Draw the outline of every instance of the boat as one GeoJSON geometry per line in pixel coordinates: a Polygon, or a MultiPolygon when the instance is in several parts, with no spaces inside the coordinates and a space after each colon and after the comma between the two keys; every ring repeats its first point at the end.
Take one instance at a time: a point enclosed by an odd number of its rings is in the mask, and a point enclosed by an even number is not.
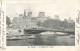
{"type": "Polygon", "coordinates": [[[7,36],[7,40],[23,40],[28,39],[32,39],[36,38],[36,36],[31,34],[26,34],[28,35],[23,35],[11,36],[7,36]]]}
{"type": "Polygon", "coordinates": [[[7,38],[7,40],[18,40],[27,39],[27,37],[23,38],[24,37],[10,37],[12,38],[7,38]]]}

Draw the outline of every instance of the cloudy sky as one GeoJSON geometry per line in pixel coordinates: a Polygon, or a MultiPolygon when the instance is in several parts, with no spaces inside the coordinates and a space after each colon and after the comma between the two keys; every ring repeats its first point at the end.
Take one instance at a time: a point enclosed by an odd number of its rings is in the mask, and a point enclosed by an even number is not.
{"type": "Polygon", "coordinates": [[[54,15],[59,15],[60,19],[62,20],[66,18],[67,20],[70,16],[72,20],[73,19],[74,21],[75,17],[75,14],[77,10],[76,8],[78,7],[76,5],[78,4],[78,0],[7,0],[6,3],[6,12],[8,16],[12,19],[14,17],[18,17],[19,14],[23,14],[24,9],[26,9],[26,11],[27,13],[31,11],[32,11],[34,17],[37,17],[39,12],[45,12],[46,16],[51,16],[51,18],[54,18],[54,15]]]}

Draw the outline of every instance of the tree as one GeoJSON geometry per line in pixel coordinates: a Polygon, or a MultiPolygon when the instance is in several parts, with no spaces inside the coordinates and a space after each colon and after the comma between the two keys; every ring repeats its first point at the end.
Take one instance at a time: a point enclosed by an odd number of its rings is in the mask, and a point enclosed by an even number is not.
{"type": "Polygon", "coordinates": [[[59,27],[60,21],[60,20],[49,19],[45,21],[44,21],[42,25],[43,27],[48,28],[55,28],[55,29],[59,27]]]}
{"type": "Polygon", "coordinates": [[[68,23],[67,19],[64,19],[64,21],[62,21],[62,27],[67,28],[69,27],[69,23],[68,23]]]}
{"type": "Polygon", "coordinates": [[[42,24],[39,20],[37,24],[39,26],[41,26],[42,24]]]}
{"type": "Polygon", "coordinates": [[[6,23],[8,27],[9,27],[9,26],[11,23],[11,21],[9,17],[7,15],[6,18],[6,23]]]}

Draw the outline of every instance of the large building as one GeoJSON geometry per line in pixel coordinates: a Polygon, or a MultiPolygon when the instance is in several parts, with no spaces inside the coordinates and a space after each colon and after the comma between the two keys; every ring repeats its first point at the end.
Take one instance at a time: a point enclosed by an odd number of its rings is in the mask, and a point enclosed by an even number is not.
{"type": "Polygon", "coordinates": [[[27,28],[31,28],[38,27],[37,24],[39,22],[43,22],[48,19],[50,18],[46,17],[45,16],[45,12],[39,12],[39,13],[38,17],[32,17],[32,12],[29,12],[26,16],[26,11],[24,9],[24,13],[19,15],[19,17],[14,17],[13,21],[12,19],[12,24],[14,28],[24,28],[22,29],[27,28]]]}
{"type": "Polygon", "coordinates": [[[50,19],[50,18],[45,16],[45,12],[39,12],[37,19],[39,21],[43,22],[48,19],[50,19]]]}

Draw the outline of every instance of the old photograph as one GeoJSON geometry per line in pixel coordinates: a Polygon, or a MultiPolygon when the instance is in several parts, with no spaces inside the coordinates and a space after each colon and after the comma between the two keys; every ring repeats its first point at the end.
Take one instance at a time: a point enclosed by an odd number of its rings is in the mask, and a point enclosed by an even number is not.
{"type": "Polygon", "coordinates": [[[24,2],[25,1],[20,1],[16,0],[18,1],[10,1],[6,2],[6,45],[9,46],[75,46],[75,13],[76,9],[75,8],[75,3],[74,5],[75,1],[74,0],[68,1],[67,2],[64,0],[58,1],[60,0],[54,0],[56,1],[51,0],[45,1],[47,0],[33,0],[35,1],[31,0],[32,1],[27,0],[24,2]]]}

